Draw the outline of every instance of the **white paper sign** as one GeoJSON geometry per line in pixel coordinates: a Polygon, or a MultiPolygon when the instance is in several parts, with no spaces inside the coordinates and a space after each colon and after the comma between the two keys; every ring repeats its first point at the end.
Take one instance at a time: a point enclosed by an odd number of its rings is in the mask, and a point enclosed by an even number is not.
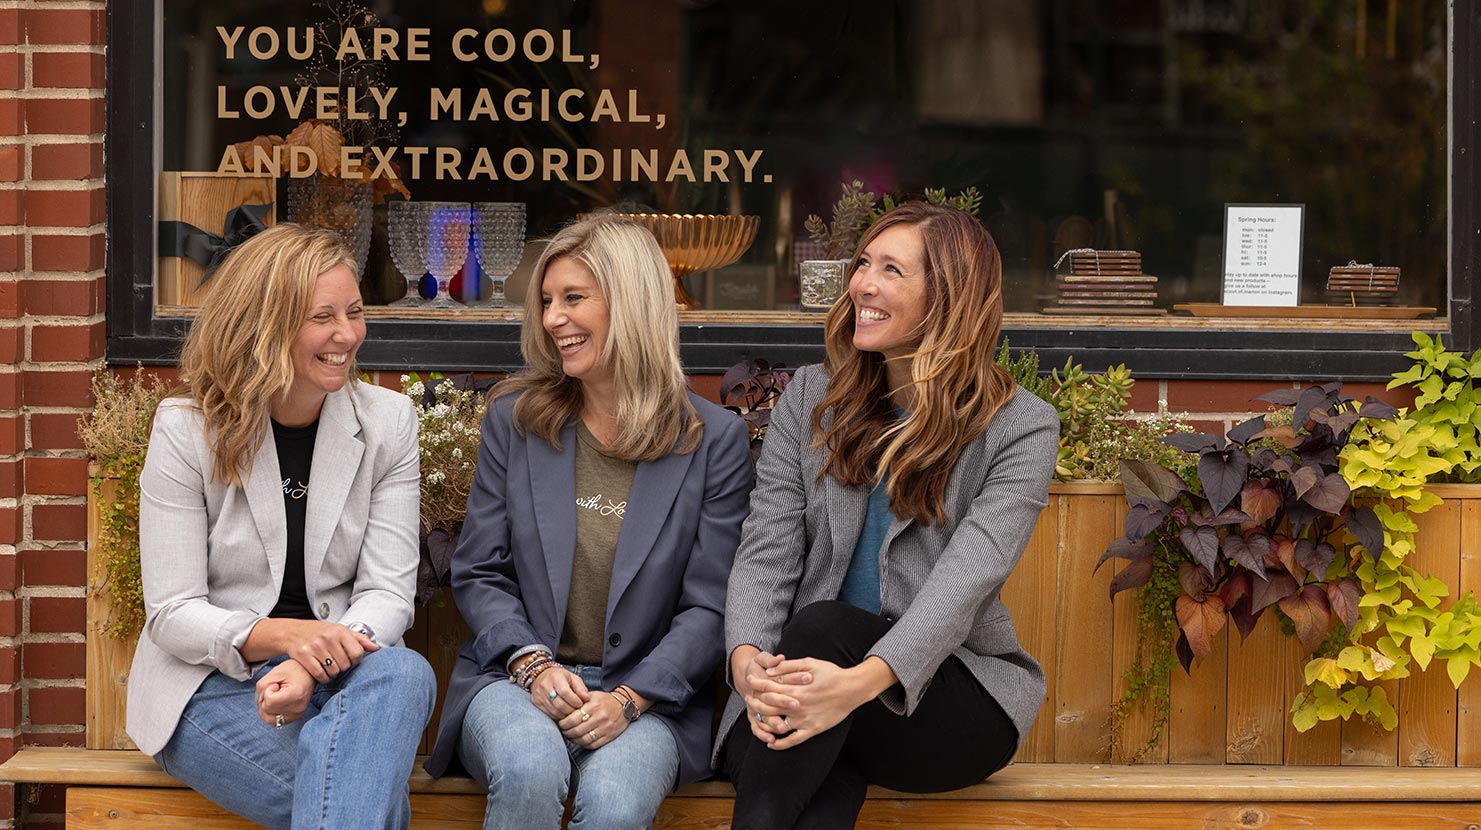
{"type": "Polygon", "coordinates": [[[1297,306],[1299,302],[1304,205],[1264,205],[1226,204],[1222,304],[1228,306],[1297,306]]]}

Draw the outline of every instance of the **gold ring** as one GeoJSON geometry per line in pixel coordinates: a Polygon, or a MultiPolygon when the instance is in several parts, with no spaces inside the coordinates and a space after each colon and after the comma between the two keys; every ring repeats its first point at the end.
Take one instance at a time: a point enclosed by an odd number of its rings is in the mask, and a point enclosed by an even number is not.
{"type": "Polygon", "coordinates": [[[594,742],[598,740],[599,735],[593,730],[588,733],[588,737],[590,741],[594,742]]]}
{"type": "Polygon", "coordinates": [[[590,719],[590,715],[586,710],[582,709],[581,712],[582,718],[581,716],[581,721],[584,722],[588,721],[590,719]]]}

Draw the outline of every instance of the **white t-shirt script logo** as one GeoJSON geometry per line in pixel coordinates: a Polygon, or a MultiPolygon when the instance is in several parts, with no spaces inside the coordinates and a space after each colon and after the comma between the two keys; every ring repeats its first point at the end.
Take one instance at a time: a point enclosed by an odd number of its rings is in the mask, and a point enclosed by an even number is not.
{"type": "Polygon", "coordinates": [[[576,505],[580,508],[593,511],[603,516],[615,516],[620,519],[625,516],[626,501],[616,502],[605,500],[601,494],[595,494],[585,498],[577,498],[576,505]]]}

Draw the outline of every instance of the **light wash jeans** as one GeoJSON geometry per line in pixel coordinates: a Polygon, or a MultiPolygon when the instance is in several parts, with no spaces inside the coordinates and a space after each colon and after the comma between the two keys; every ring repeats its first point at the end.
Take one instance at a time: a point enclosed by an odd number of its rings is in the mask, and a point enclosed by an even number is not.
{"type": "Polygon", "coordinates": [[[423,656],[403,647],[385,647],[365,655],[360,664],[315,690],[304,718],[278,729],[258,718],[254,683],[284,656],[269,662],[247,682],[239,682],[214,671],[188,702],[169,744],[154,758],[164,770],[223,808],[274,830],[405,830],[410,820],[408,782],[421,735],[432,710],[437,681],[423,656]]]}
{"type": "MultiPolygon", "coordinates": [[[[593,751],[565,739],[554,721],[534,706],[529,694],[505,679],[486,686],[472,701],[463,721],[459,752],[467,771],[489,790],[484,829],[560,830],[565,800],[572,789],[576,790],[569,830],[638,830],[649,827],[664,798],[676,785],[679,762],[677,746],[669,729],[657,717],[645,716],[630,724],[615,740],[593,751]]],[[[600,667],[567,667],[579,675],[589,690],[602,690],[600,667]]]]}

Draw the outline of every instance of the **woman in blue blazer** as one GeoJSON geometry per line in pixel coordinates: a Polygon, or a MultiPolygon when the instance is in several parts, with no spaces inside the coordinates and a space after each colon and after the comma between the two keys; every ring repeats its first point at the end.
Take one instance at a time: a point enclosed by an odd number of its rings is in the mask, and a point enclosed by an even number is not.
{"type": "Polygon", "coordinates": [[[648,828],[665,795],[678,785],[709,774],[713,694],[705,685],[721,662],[725,588],[753,483],[746,428],[736,416],[688,392],[678,356],[677,313],[669,270],[651,233],[630,222],[597,217],[569,226],[554,237],[536,265],[527,299],[521,345],[529,370],[496,386],[487,414],[466,519],[452,565],[453,597],[474,633],[459,650],[428,771],[439,776],[457,761],[489,789],[485,827],[558,830],[573,779],[576,788],[571,828],[648,828]]]}

